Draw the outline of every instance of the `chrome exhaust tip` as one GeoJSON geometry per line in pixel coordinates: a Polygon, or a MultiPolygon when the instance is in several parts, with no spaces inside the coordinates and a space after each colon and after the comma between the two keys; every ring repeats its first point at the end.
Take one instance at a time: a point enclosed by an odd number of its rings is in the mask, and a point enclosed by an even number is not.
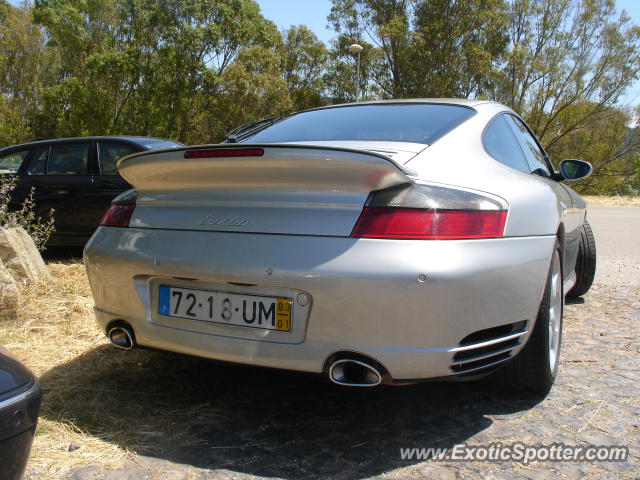
{"type": "Polygon", "coordinates": [[[339,385],[345,386],[364,387],[373,387],[382,384],[382,375],[375,367],[359,360],[347,359],[342,359],[334,362],[329,369],[329,377],[331,381],[339,385]]]}
{"type": "Polygon", "coordinates": [[[111,344],[121,349],[127,350],[132,349],[135,344],[134,339],[133,333],[128,327],[117,326],[112,328],[108,331],[107,335],[111,344]]]}

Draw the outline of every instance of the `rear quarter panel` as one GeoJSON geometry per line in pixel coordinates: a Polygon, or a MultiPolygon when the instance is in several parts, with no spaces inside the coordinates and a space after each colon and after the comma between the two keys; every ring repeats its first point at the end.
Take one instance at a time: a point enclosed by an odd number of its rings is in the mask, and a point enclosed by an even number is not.
{"type": "Polygon", "coordinates": [[[491,157],[485,150],[481,140],[485,126],[498,113],[509,110],[498,104],[484,104],[477,107],[478,113],[432,145],[408,163],[407,167],[414,169],[421,179],[474,189],[500,196],[509,203],[509,212],[504,236],[518,237],[524,236],[555,235],[559,227],[562,212],[554,189],[540,177],[518,171],[502,164],[491,157]]]}
{"type": "Polygon", "coordinates": [[[573,271],[577,244],[575,240],[585,217],[585,206],[581,198],[569,188],[553,180],[515,170],[493,159],[486,151],[482,143],[482,134],[489,121],[499,113],[512,111],[500,104],[488,103],[477,106],[478,114],[462,124],[409,162],[406,166],[417,171],[419,177],[427,180],[474,189],[500,196],[510,205],[504,236],[517,237],[557,235],[560,231],[565,252],[565,275],[573,271]]]}

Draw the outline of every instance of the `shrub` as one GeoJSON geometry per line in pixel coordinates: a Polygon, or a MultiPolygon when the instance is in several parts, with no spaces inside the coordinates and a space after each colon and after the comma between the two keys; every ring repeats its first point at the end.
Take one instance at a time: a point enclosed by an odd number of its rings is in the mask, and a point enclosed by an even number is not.
{"type": "Polygon", "coordinates": [[[15,188],[17,183],[17,178],[12,176],[0,176],[0,227],[7,227],[9,228],[20,227],[24,228],[33,239],[35,244],[39,251],[44,251],[47,240],[54,231],[54,227],[53,208],[49,213],[48,219],[44,219],[36,215],[35,211],[34,194],[34,189],[32,188],[19,210],[10,210],[9,205],[11,193],[15,188]]]}

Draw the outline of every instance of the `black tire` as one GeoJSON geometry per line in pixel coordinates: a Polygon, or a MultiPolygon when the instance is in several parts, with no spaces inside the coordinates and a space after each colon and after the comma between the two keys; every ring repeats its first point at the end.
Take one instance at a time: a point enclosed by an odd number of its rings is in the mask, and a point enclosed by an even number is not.
{"type": "Polygon", "coordinates": [[[492,380],[500,386],[515,391],[526,391],[538,394],[546,394],[554,383],[558,370],[562,332],[562,318],[564,302],[563,303],[561,253],[559,243],[556,241],[543,296],[533,331],[523,349],[508,363],[492,374],[492,380]],[[560,295],[559,307],[560,311],[559,324],[557,332],[557,347],[552,360],[550,336],[550,321],[552,317],[552,311],[550,307],[552,300],[552,290],[554,286],[554,268],[556,269],[555,288],[559,288],[554,297],[557,305],[557,295],[560,295]]]}
{"type": "Polygon", "coordinates": [[[579,297],[588,292],[594,280],[596,268],[596,247],[595,238],[588,222],[585,220],[582,227],[578,254],[575,267],[576,279],[576,283],[566,295],[570,297],[579,297]]]}

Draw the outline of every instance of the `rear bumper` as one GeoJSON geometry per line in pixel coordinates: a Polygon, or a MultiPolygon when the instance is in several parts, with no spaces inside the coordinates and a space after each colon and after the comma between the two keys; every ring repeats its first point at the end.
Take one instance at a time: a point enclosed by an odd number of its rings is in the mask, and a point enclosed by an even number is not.
{"type": "Polygon", "coordinates": [[[4,480],[18,480],[22,477],[27,465],[35,432],[40,407],[41,395],[41,390],[38,382],[34,380],[31,386],[25,391],[0,401],[0,478],[4,480]]]}
{"type": "Polygon", "coordinates": [[[367,355],[379,362],[394,380],[442,377],[456,374],[454,357],[462,339],[475,332],[515,322],[529,322],[509,353],[516,354],[533,325],[544,287],[555,236],[455,241],[411,241],[247,234],[99,227],[85,249],[85,261],[96,304],[96,317],[102,329],[115,320],[124,320],[132,325],[139,345],[227,361],[310,372],[322,372],[327,358],[337,352],[352,351],[367,355]],[[210,325],[160,317],[157,313],[157,287],[159,283],[217,289],[222,285],[244,292],[266,289],[305,293],[312,299],[306,313],[295,318],[293,335],[222,325],[210,325]],[[257,285],[248,288],[237,283],[257,285]]]}

